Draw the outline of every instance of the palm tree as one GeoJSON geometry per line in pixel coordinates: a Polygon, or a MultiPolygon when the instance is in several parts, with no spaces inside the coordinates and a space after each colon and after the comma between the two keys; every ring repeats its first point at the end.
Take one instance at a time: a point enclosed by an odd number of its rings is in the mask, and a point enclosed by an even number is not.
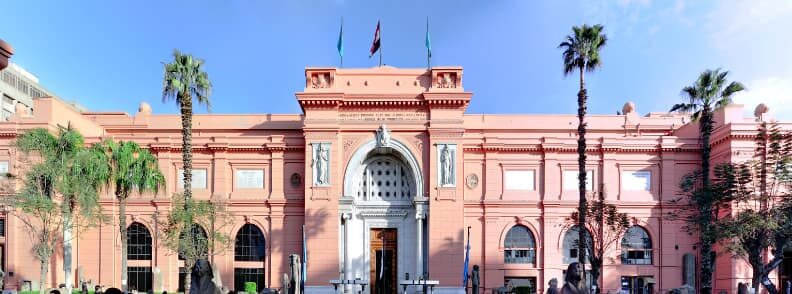
{"type": "MultiPolygon", "coordinates": [[[[601,66],[600,51],[607,41],[607,37],[604,33],[604,26],[599,24],[590,26],[584,24],[582,27],[572,26],[573,34],[567,35],[564,42],[560,43],[558,47],[564,50],[562,54],[565,75],[570,75],[577,71],[579,75],[578,110],[578,150],[579,188],[578,227],[584,228],[586,223],[585,218],[587,209],[586,188],[586,144],[585,140],[586,128],[585,118],[586,110],[587,91],[585,87],[584,72],[592,72],[601,66]]],[[[579,261],[581,266],[582,280],[582,285],[586,285],[585,263],[586,259],[585,230],[579,230],[579,261]]]]}
{"type": "Polygon", "coordinates": [[[710,138],[713,128],[713,108],[722,107],[732,103],[732,96],[736,93],[746,89],[740,82],[733,82],[727,84],[728,71],[721,71],[721,69],[703,71],[693,84],[682,89],[681,94],[686,102],[673,105],[670,111],[675,112],[692,113],[692,119],[699,122],[699,130],[702,144],[701,159],[701,174],[702,192],[695,203],[698,214],[697,222],[699,227],[700,253],[702,264],[700,268],[702,293],[709,294],[712,290],[712,274],[714,263],[714,253],[711,252],[715,237],[712,223],[716,218],[717,211],[712,207],[713,201],[710,176],[710,155],[711,151],[710,138]]]}
{"type": "MultiPolygon", "coordinates": [[[[208,110],[210,106],[209,98],[212,86],[207,73],[203,71],[204,61],[187,54],[182,54],[179,50],[174,50],[173,55],[174,61],[164,65],[163,92],[163,103],[174,99],[181,110],[182,133],[183,179],[183,193],[185,210],[189,209],[188,203],[191,198],[192,168],[192,153],[191,144],[193,103],[193,98],[200,104],[205,104],[208,110]]],[[[185,292],[189,292],[190,274],[185,277],[185,292]]],[[[189,272],[195,261],[185,260],[185,266],[189,272]]],[[[192,219],[187,218],[187,224],[192,223],[192,219]]]]}
{"type": "Polygon", "coordinates": [[[157,158],[147,150],[142,148],[134,142],[130,141],[116,143],[111,141],[104,142],[104,146],[110,155],[110,165],[112,169],[112,173],[110,179],[110,183],[114,190],[115,197],[119,204],[119,227],[121,238],[121,244],[122,290],[127,291],[127,249],[128,237],[126,221],[126,202],[131,193],[136,193],[157,192],[165,186],[165,179],[158,166],[157,158]]]}
{"type": "MultiPolygon", "coordinates": [[[[40,171],[38,182],[45,183],[49,187],[39,190],[44,192],[44,196],[52,199],[59,197],[55,202],[60,210],[63,245],[64,272],[67,289],[71,289],[72,271],[72,251],[73,231],[82,227],[89,227],[104,219],[99,202],[99,192],[109,176],[110,170],[107,157],[101,148],[97,145],[86,148],[81,134],[69,125],[65,127],[58,125],[58,136],[54,135],[45,129],[34,129],[23,134],[16,142],[17,147],[26,154],[34,153],[42,160],[32,169],[40,171]]],[[[50,253],[40,255],[42,282],[46,274],[45,262],[52,250],[43,250],[50,253]]],[[[39,246],[45,246],[42,242],[39,246]]]]}

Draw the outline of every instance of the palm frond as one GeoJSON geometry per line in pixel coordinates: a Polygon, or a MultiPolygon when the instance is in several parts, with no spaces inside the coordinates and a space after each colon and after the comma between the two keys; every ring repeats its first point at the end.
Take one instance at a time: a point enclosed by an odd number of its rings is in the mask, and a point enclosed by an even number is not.
{"type": "Polygon", "coordinates": [[[600,25],[589,26],[585,24],[582,26],[573,26],[571,35],[565,36],[564,41],[557,47],[564,50],[562,54],[564,75],[571,74],[578,70],[584,70],[590,72],[599,68],[602,64],[599,52],[607,42],[607,37],[604,33],[604,26],[600,25]]]}
{"type": "Polygon", "coordinates": [[[182,99],[194,99],[200,104],[206,105],[210,110],[210,98],[212,86],[207,73],[203,69],[204,61],[188,54],[184,54],[177,50],[173,50],[173,62],[164,64],[163,89],[163,102],[167,102],[173,99],[179,105],[183,105],[182,99]]]}

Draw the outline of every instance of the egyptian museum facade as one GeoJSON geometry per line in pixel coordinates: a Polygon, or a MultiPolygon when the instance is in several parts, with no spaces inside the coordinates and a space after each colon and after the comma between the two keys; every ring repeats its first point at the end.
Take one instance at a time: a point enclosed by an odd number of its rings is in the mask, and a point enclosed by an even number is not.
{"type": "MultiPolygon", "coordinates": [[[[195,115],[193,125],[194,197],[227,202],[236,220],[227,233],[237,241],[227,250],[211,257],[227,287],[241,290],[241,281],[256,281],[260,287],[281,288],[283,274],[289,272],[289,255],[302,253],[302,228],[304,224],[308,257],[306,291],[332,293],[331,279],[360,279],[389,285],[394,292],[399,280],[421,276],[440,282],[435,292],[461,291],[468,227],[470,234],[470,266],[479,265],[482,291],[489,291],[517,278],[543,292],[552,277],[563,283],[563,270],[577,258],[576,231],[563,224],[577,206],[576,115],[495,115],[465,114],[473,93],[464,88],[463,70],[459,67],[434,67],[429,70],[381,67],[366,69],[306,68],[306,89],[295,94],[303,114],[195,115]]],[[[652,287],[663,291],[682,286],[684,254],[698,255],[694,237],[682,232],[682,223],[662,217],[678,207],[670,201],[677,198],[679,178],[700,166],[697,127],[682,116],[663,113],[640,116],[628,105],[625,115],[590,115],[587,120],[589,190],[602,190],[605,198],[630,215],[633,226],[607,255],[602,282],[604,292],[652,287]]],[[[130,243],[129,285],[137,290],[177,291],[182,262],[174,253],[158,245],[158,230],[152,218],[170,210],[170,196],[180,191],[181,156],[180,121],[178,114],[154,115],[145,103],[135,115],[118,112],[78,112],[56,98],[36,99],[33,114],[17,114],[8,122],[0,123],[0,168],[14,175],[20,155],[12,148],[15,136],[30,128],[73,124],[92,143],[106,138],[135,141],[153,151],[167,180],[166,190],[156,195],[133,195],[127,207],[130,243]]],[[[120,240],[116,222],[81,232],[74,242],[74,284],[81,280],[112,287],[121,285],[120,240]]],[[[31,251],[31,243],[19,220],[9,214],[3,219],[2,258],[6,289],[38,288],[39,265],[31,251]]],[[[750,160],[756,119],[743,117],[743,106],[735,105],[718,110],[712,143],[714,162],[750,160]]],[[[750,281],[750,268],[742,261],[722,254],[717,260],[715,289],[735,293],[737,283],[750,281]]],[[[58,251],[48,273],[48,287],[63,282],[62,255],[58,251]]],[[[101,200],[107,215],[117,215],[118,207],[109,193],[101,200]]],[[[789,272],[770,275],[778,281],[789,278],[789,272]]]]}

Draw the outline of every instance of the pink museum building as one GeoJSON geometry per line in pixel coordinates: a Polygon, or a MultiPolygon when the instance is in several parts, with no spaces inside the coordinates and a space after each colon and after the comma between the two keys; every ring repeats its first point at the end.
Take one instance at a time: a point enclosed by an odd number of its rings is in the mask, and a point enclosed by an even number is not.
{"type": "MultiPolygon", "coordinates": [[[[473,93],[464,88],[463,68],[399,69],[387,66],[367,69],[306,68],[304,89],[295,94],[303,113],[246,115],[224,114],[195,115],[194,122],[194,197],[227,202],[236,222],[226,232],[235,240],[228,250],[210,257],[228,288],[241,290],[243,281],[256,281],[259,287],[281,288],[283,274],[289,272],[289,254],[302,254],[304,224],[308,257],[306,291],[310,293],[333,293],[331,280],[358,279],[372,283],[363,292],[401,292],[400,279],[421,277],[438,281],[436,292],[462,292],[462,276],[468,228],[470,232],[470,266],[479,265],[482,291],[490,291],[514,280],[543,293],[552,277],[562,283],[565,267],[577,259],[576,232],[564,223],[577,206],[576,115],[509,115],[465,114],[473,93]]],[[[670,201],[679,197],[678,184],[681,177],[699,166],[700,146],[696,125],[685,116],[665,113],[636,114],[634,105],[627,104],[624,115],[590,115],[587,119],[589,189],[603,191],[605,198],[630,215],[632,226],[607,255],[601,282],[603,292],[629,289],[638,294],[648,289],[664,292],[683,284],[683,255],[698,255],[695,238],[682,231],[683,224],[664,217],[679,207],[670,201]]],[[[130,232],[128,285],[136,290],[177,291],[183,261],[161,245],[154,217],[165,215],[170,208],[172,195],[180,191],[181,156],[180,121],[178,114],[153,114],[147,103],[135,115],[119,112],[80,112],[55,97],[35,100],[32,114],[22,109],[7,122],[0,123],[0,168],[13,175],[19,167],[19,154],[13,147],[14,138],[29,128],[50,128],[71,123],[91,142],[107,139],[136,141],[156,155],[168,186],[157,195],[135,195],[126,208],[130,232]]],[[[74,242],[74,284],[84,281],[117,287],[121,285],[120,238],[115,222],[80,233],[74,242]]],[[[30,238],[13,214],[5,214],[0,242],[6,289],[38,289],[39,266],[32,253],[30,238]]],[[[743,105],[733,105],[718,110],[712,143],[714,162],[743,161],[752,157],[756,118],[743,116],[743,105]]],[[[722,253],[717,260],[715,290],[736,293],[737,282],[749,282],[750,269],[744,261],[722,253]]],[[[49,271],[46,287],[65,282],[59,250],[49,271]]],[[[107,215],[115,216],[119,208],[109,192],[101,199],[107,215]]],[[[789,259],[778,273],[773,274],[776,284],[790,278],[792,268],[789,259]]]]}

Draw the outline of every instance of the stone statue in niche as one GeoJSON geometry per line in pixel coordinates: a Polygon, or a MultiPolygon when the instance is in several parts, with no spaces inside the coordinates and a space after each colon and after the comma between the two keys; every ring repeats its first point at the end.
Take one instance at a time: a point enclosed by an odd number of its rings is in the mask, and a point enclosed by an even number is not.
{"type": "Polygon", "coordinates": [[[381,124],[377,131],[376,138],[377,147],[388,147],[390,144],[391,137],[390,132],[385,124],[381,124]]]}
{"type": "Polygon", "coordinates": [[[441,169],[441,186],[449,185],[453,185],[453,158],[450,149],[448,145],[444,145],[441,151],[440,157],[441,169]]]}
{"type": "Polygon", "coordinates": [[[317,147],[313,165],[314,164],[316,168],[316,179],[315,183],[319,185],[327,185],[329,182],[329,148],[324,144],[320,143],[317,147]]]}

